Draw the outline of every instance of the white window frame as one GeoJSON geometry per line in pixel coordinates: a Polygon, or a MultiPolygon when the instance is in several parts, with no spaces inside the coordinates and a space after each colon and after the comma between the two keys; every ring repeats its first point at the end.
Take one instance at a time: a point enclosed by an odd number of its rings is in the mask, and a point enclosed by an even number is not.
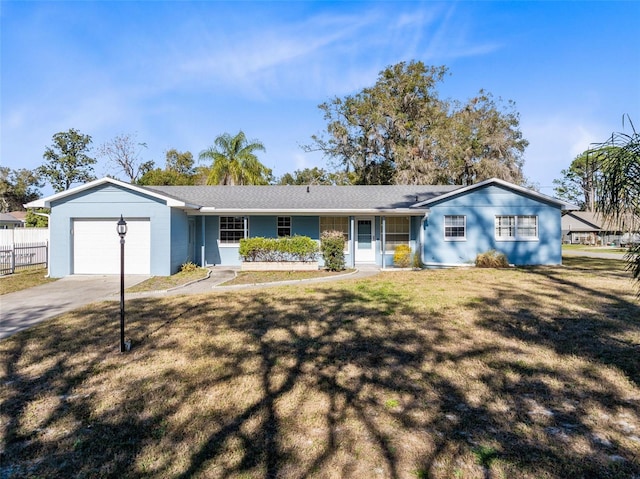
{"type": "Polygon", "coordinates": [[[223,226],[222,218],[241,218],[243,223],[243,230],[242,228],[243,235],[241,239],[247,238],[249,229],[248,221],[248,217],[244,216],[220,216],[218,223],[219,223],[218,228],[219,230],[218,243],[220,247],[238,247],[240,242],[229,242],[223,241],[222,236],[222,231],[241,231],[237,228],[231,229],[227,229],[223,230],[222,226],[223,226]]]}
{"type": "Polygon", "coordinates": [[[445,215],[443,222],[443,233],[445,241],[467,241],[466,231],[467,233],[466,219],[466,215],[445,215]],[[463,229],[463,236],[453,236],[447,233],[447,228],[460,228],[461,226],[463,229]],[[447,220],[451,220],[453,218],[457,219],[462,218],[463,225],[455,224],[447,224],[447,220]]]}
{"type": "Polygon", "coordinates": [[[292,216],[278,216],[276,219],[276,231],[277,237],[292,237],[292,216]],[[286,230],[284,229],[288,230],[288,234],[280,234],[281,230],[286,230]]]}
{"type": "Polygon", "coordinates": [[[494,233],[496,241],[539,241],[539,219],[537,215],[495,215],[495,222],[494,233]],[[531,230],[532,227],[534,230],[534,235],[523,234],[523,231],[531,230]],[[531,219],[535,220],[533,225],[524,223],[531,219]],[[508,220],[508,223],[502,224],[503,219],[508,220]]]}
{"type": "MultiPolygon", "coordinates": [[[[384,245],[385,253],[393,253],[396,246],[402,244],[410,246],[411,242],[411,221],[410,217],[404,216],[387,216],[384,222],[385,232],[384,230],[385,240],[384,245]],[[406,231],[390,231],[390,223],[394,223],[394,221],[399,219],[406,220],[406,231]],[[398,242],[390,241],[390,237],[400,236],[402,235],[406,235],[406,242],[398,242]]],[[[380,220],[381,236],[382,238],[382,232],[383,222],[380,220]]],[[[398,226],[397,222],[396,224],[392,225],[394,228],[398,226]]]]}
{"type": "Polygon", "coordinates": [[[344,253],[348,254],[350,250],[349,244],[350,246],[350,220],[348,216],[331,216],[325,215],[327,216],[319,216],[318,220],[318,224],[320,235],[322,235],[322,232],[326,230],[336,230],[334,226],[335,226],[335,221],[333,221],[333,225],[331,229],[327,229],[322,227],[322,218],[328,218],[332,220],[337,218],[346,219],[346,231],[342,231],[345,238],[345,242],[344,253]]]}

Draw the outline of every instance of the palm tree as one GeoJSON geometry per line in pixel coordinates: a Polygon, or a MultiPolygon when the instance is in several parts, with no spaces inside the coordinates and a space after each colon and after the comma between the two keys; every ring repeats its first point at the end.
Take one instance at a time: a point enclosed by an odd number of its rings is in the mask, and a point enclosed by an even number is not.
{"type": "MultiPolygon", "coordinates": [[[[632,134],[614,133],[608,141],[597,145],[595,152],[599,157],[602,178],[598,185],[599,189],[598,200],[596,207],[612,225],[618,225],[616,229],[631,232],[638,232],[640,228],[640,133],[636,132],[630,120],[632,134]]],[[[625,257],[628,267],[636,281],[640,284],[640,244],[635,244],[629,250],[625,257]]]]}
{"type": "Polygon", "coordinates": [[[232,136],[226,132],[215,139],[214,146],[200,153],[199,157],[201,161],[205,159],[213,161],[207,181],[207,185],[267,185],[272,176],[272,171],[259,161],[253,151],[266,151],[264,145],[256,140],[249,141],[241,130],[237,135],[232,136]]]}

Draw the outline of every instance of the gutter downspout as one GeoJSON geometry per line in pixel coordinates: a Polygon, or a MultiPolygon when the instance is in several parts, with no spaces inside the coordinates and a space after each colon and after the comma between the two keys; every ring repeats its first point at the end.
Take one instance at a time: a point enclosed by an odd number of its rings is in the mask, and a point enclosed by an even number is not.
{"type": "Polygon", "coordinates": [[[420,246],[419,244],[420,252],[420,257],[422,264],[426,264],[425,258],[424,256],[425,250],[424,246],[425,242],[425,224],[428,224],[428,218],[431,211],[427,210],[421,220],[420,225],[420,246]]]}

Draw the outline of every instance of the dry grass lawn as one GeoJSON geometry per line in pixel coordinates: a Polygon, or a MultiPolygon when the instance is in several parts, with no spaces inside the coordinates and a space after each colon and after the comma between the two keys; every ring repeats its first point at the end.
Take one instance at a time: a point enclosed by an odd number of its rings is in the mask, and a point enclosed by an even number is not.
{"type": "Polygon", "coordinates": [[[19,291],[57,280],[56,279],[46,277],[47,273],[47,268],[38,268],[36,269],[28,269],[8,275],[0,276],[0,295],[6,294],[19,291]]]}
{"type": "Polygon", "coordinates": [[[53,320],[0,342],[1,457],[0,477],[269,478],[640,478],[640,307],[626,272],[590,271],[574,261],[570,267],[497,270],[470,269],[388,273],[361,280],[162,299],[138,299],[127,302],[127,332],[134,344],[131,353],[118,354],[118,304],[94,305],[53,320]]]}

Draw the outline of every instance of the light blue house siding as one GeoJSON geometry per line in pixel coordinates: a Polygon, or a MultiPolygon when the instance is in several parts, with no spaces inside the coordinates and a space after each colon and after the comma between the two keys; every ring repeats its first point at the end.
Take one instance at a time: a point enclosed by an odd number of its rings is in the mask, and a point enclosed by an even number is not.
{"type": "Polygon", "coordinates": [[[479,189],[431,203],[428,219],[424,221],[423,261],[428,265],[457,265],[474,263],[477,254],[493,250],[506,254],[510,263],[517,265],[546,265],[561,264],[561,217],[559,205],[545,202],[494,184],[479,189]],[[537,239],[516,241],[496,240],[495,225],[497,215],[533,215],[537,217],[538,231],[537,239]],[[446,240],[444,233],[444,220],[446,215],[463,215],[466,219],[466,238],[461,240],[446,240]]]}
{"type": "Polygon", "coordinates": [[[111,184],[104,184],[52,202],[52,211],[50,225],[51,242],[52,246],[50,272],[51,277],[61,277],[73,274],[73,229],[74,219],[98,219],[114,221],[114,241],[118,242],[115,225],[121,214],[126,218],[150,219],[150,266],[152,275],[169,275],[175,272],[186,253],[185,237],[188,233],[186,226],[186,214],[178,209],[173,211],[161,200],[111,184]]]}
{"type": "MultiPolygon", "coordinates": [[[[195,257],[198,264],[239,266],[241,262],[238,245],[232,244],[220,244],[219,239],[219,216],[208,215],[196,216],[196,252],[195,257]],[[203,262],[203,252],[205,261],[203,262]]],[[[277,237],[277,216],[255,216],[247,216],[248,222],[248,237],[277,237]]],[[[320,237],[319,216],[291,216],[291,235],[307,236],[319,242],[320,237]]]]}
{"type": "MultiPolygon", "coordinates": [[[[237,266],[241,264],[238,245],[232,244],[220,244],[219,239],[219,216],[207,215],[195,216],[196,232],[195,261],[201,265],[220,265],[237,266]]],[[[252,215],[247,217],[248,221],[248,237],[265,237],[270,238],[277,237],[277,216],[252,215]]],[[[307,236],[319,242],[320,238],[320,216],[291,216],[291,235],[307,236]]],[[[382,252],[382,216],[374,216],[374,233],[376,248],[375,253],[375,264],[383,265],[383,256],[385,266],[393,266],[393,251],[382,252]]],[[[409,244],[413,252],[419,249],[420,217],[410,217],[410,239],[409,244]]],[[[345,255],[345,264],[353,268],[354,264],[353,252],[355,246],[353,233],[350,228],[349,241],[345,255]]],[[[320,254],[319,260],[320,266],[324,265],[320,254]]],[[[350,223],[355,220],[353,216],[348,217],[350,223]]]]}

